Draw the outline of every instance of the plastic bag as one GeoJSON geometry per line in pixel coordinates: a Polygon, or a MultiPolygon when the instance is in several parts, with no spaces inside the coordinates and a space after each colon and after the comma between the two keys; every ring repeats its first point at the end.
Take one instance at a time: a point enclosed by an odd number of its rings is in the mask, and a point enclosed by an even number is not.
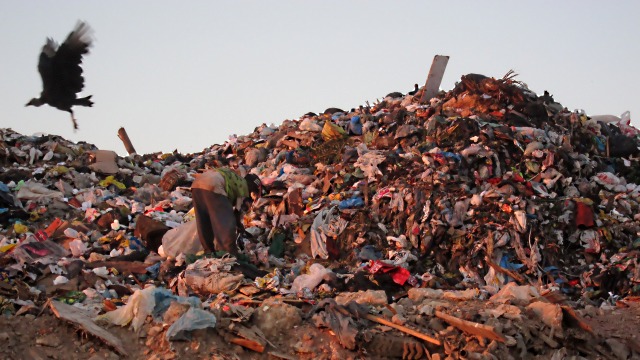
{"type": "Polygon", "coordinates": [[[319,285],[323,278],[326,274],[331,273],[331,270],[327,269],[322,265],[318,263],[313,263],[309,268],[309,274],[304,274],[299,276],[294,279],[291,289],[292,293],[296,293],[305,288],[312,290],[319,285]]]}
{"type": "Polygon", "coordinates": [[[331,121],[326,121],[323,127],[322,132],[322,138],[326,141],[340,139],[346,137],[346,132],[339,126],[330,122],[331,121]]]}
{"type": "Polygon", "coordinates": [[[244,278],[243,274],[235,275],[229,272],[231,267],[237,263],[236,258],[229,256],[225,256],[221,258],[209,258],[201,259],[187,266],[184,272],[184,282],[196,293],[205,295],[216,294],[226,291],[229,291],[238,286],[244,278]]]}
{"type": "Polygon", "coordinates": [[[640,131],[632,125],[631,124],[630,113],[629,111],[625,111],[621,116],[621,120],[617,124],[622,133],[627,136],[634,137],[640,134],[640,131]]]}
{"type": "Polygon", "coordinates": [[[529,285],[525,285],[519,286],[512,282],[507,284],[496,294],[489,298],[492,302],[504,303],[509,302],[513,304],[520,305],[527,305],[540,297],[539,293],[535,287],[529,285]]]}
{"type": "Polygon", "coordinates": [[[69,255],[69,252],[61,246],[51,240],[39,241],[36,240],[35,236],[30,236],[24,241],[15,247],[11,254],[11,255],[19,264],[32,263],[37,262],[42,264],[57,263],[60,258],[69,255]]]}
{"type": "Polygon", "coordinates": [[[308,118],[305,118],[300,124],[299,128],[303,131],[307,131],[318,132],[322,131],[322,127],[313,120],[308,118]]]}
{"type": "Polygon", "coordinates": [[[167,340],[177,340],[186,339],[185,332],[194,330],[208,328],[208,327],[215,328],[217,320],[215,316],[208,311],[192,307],[172,324],[167,331],[166,336],[167,340]]]}
{"type": "Polygon", "coordinates": [[[69,247],[73,256],[75,257],[79,257],[83,255],[88,249],[86,245],[82,240],[78,239],[75,239],[69,243],[69,247]]]}
{"type": "Polygon", "coordinates": [[[359,116],[353,116],[350,121],[349,125],[349,129],[350,133],[357,135],[362,135],[363,131],[363,125],[361,121],[359,116]]]}
{"type": "Polygon", "coordinates": [[[105,320],[115,325],[124,326],[131,324],[136,333],[144,323],[147,317],[152,314],[155,306],[155,292],[160,291],[168,291],[165,289],[158,289],[153,286],[150,286],[141,290],[137,290],[129,299],[126,305],[115,310],[107,313],[98,317],[96,320],[105,320]]]}
{"type": "Polygon", "coordinates": [[[63,198],[63,193],[59,191],[50,190],[44,185],[34,181],[29,180],[22,185],[16,196],[19,200],[30,200],[37,201],[39,200],[56,198],[61,199],[63,198]]]}
{"type": "Polygon", "coordinates": [[[349,209],[362,207],[365,205],[363,199],[359,197],[354,197],[352,198],[343,200],[338,204],[339,209],[349,209]]]}
{"type": "Polygon", "coordinates": [[[310,229],[311,254],[314,259],[317,256],[323,259],[327,259],[329,256],[329,252],[327,246],[327,236],[336,237],[340,235],[348,225],[347,221],[339,217],[335,206],[330,209],[323,209],[319,211],[314,220],[310,229]]]}
{"type": "Polygon", "coordinates": [[[164,253],[170,258],[174,258],[182,253],[186,255],[197,253],[203,249],[198,237],[196,221],[190,221],[185,223],[184,223],[177,227],[166,232],[162,238],[162,245],[164,253]]]}

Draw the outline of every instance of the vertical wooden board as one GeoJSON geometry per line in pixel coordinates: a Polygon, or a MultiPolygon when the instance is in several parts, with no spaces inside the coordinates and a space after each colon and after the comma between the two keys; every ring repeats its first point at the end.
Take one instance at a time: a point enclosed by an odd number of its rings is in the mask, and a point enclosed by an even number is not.
{"type": "Polygon", "coordinates": [[[432,98],[436,96],[439,90],[443,77],[449,58],[449,56],[435,55],[425,84],[425,89],[421,98],[419,102],[427,102],[432,98]]]}

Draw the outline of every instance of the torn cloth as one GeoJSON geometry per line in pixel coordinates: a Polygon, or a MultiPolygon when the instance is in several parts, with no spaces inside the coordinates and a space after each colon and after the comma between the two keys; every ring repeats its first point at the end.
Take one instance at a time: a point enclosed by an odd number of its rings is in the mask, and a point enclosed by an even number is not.
{"type": "Polygon", "coordinates": [[[336,237],[341,234],[348,225],[347,221],[339,217],[335,206],[330,209],[322,209],[316,216],[310,229],[311,233],[311,252],[313,259],[317,256],[323,259],[327,259],[329,255],[327,248],[327,236],[336,237]]]}

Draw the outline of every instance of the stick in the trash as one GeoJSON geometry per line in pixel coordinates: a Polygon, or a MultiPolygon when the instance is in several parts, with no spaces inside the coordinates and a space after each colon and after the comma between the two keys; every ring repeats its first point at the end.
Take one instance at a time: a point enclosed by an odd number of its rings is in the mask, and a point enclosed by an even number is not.
{"type": "Polygon", "coordinates": [[[519,284],[526,284],[526,282],[524,278],[518,274],[513,271],[504,268],[494,262],[487,256],[485,260],[488,264],[491,267],[496,271],[506,275],[512,278],[519,284]]]}
{"type": "Polygon", "coordinates": [[[122,127],[118,130],[118,136],[124,144],[125,148],[129,155],[135,154],[137,152],[136,151],[131,142],[127,134],[126,130],[122,127]]]}
{"type": "Polygon", "coordinates": [[[384,319],[370,314],[365,314],[361,316],[368,320],[376,322],[396,329],[401,331],[405,333],[439,346],[441,345],[441,342],[438,340],[429,336],[401,325],[399,325],[384,319]]]}
{"type": "Polygon", "coordinates": [[[506,341],[505,337],[495,331],[493,327],[487,325],[469,321],[458,318],[444,313],[440,311],[435,311],[435,316],[445,321],[451,325],[465,332],[492,340],[496,340],[502,342],[506,341]]]}

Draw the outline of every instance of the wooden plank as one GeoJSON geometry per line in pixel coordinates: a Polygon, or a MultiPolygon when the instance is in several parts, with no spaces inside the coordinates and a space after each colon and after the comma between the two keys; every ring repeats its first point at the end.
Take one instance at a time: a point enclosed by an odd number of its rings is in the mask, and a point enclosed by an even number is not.
{"type": "Polygon", "coordinates": [[[49,306],[55,315],[59,318],[80,327],[84,331],[98,338],[121,354],[126,357],[128,354],[119,338],[99,326],[90,318],[74,307],[54,300],[49,300],[49,306]]]}
{"type": "Polygon", "coordinates": [[[501,342],[505,342],[506,338],[502,335],[495,332],[494,327],[486,325],[461,319],[444,313],[440,311],[435,311],[435,316],[445,321],[451,325],[465,332],[470,334],[475,335],[486,338],[492,340],[496,340],[501,342]]]}
{"type": "Polygon", "coordinates": [[[439,91],[443,76],[450,56],[435,55],[427,78],[422,96],[419,102],[428,102],[432,98],[436,96],[439,91]]]}

